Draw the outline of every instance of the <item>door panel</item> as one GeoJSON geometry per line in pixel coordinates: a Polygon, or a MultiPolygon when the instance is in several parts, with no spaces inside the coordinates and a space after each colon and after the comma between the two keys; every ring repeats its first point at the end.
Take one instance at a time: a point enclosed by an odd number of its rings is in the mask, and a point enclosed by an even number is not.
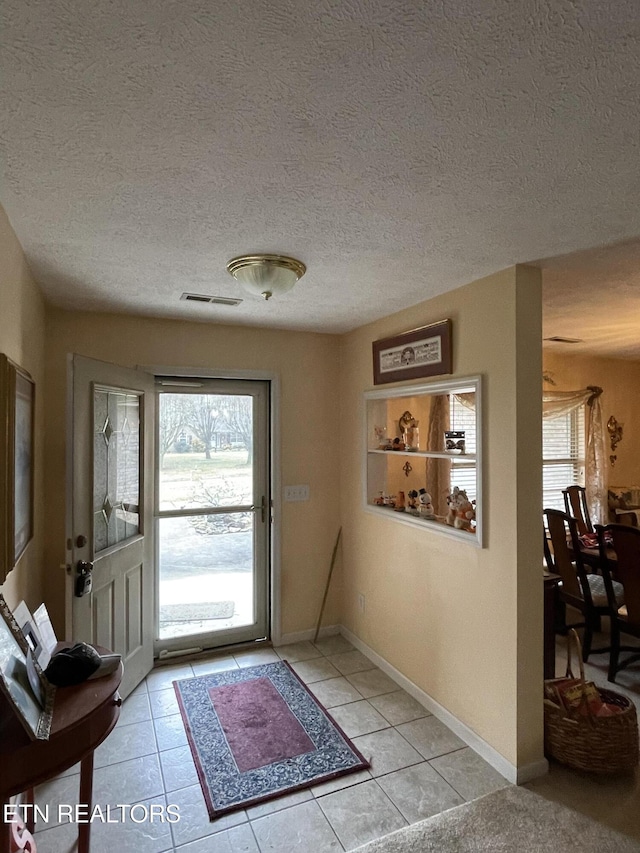
{"type": "Polygon", "coordinates": [[[154,386],[152,377],[144,373],[74,355],[73,368],[73,425],[72,566],[75,572],[83,564],[92,564],[92,591],[81,597],[72,597],[73,638],[104,646],[122,654],[125,670],[121,692],[125,697],[153,666],[153,602],[154,598],[151,541],[145,533],[152,530],[152,501],[146,499],[145,489],[152,495],[154,386]]]}

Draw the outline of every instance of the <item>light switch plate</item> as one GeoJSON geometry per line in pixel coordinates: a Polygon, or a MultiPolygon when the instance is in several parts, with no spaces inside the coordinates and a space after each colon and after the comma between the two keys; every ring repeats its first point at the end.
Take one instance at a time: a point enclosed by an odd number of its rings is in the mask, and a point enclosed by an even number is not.
{"type": "Polygon", "coordinates": [[[284,486],[284,500],[287,502],[309,501],[309,485],[296,485],[294,486],[284,486]]]}

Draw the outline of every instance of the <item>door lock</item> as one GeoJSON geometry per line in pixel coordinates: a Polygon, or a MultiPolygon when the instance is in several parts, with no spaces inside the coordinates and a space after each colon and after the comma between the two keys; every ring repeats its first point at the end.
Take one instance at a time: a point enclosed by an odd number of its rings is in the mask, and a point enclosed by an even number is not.
{"type": "Polygon", "coordinates": [[[82,597],[91,592],[92,586],[92,577],[93,563],[86,561],[79,561],[76,566],[76,571],[77,575],[75,583],[75,597],[82,597]]]}

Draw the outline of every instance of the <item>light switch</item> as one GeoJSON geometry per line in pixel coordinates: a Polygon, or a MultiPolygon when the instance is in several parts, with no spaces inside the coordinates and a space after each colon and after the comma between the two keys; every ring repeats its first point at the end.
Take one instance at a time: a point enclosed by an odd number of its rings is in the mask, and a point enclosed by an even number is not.
{"type": "Polygon", "coordinates": [[[296,485],[294,486],[284,486],[284,500],[287,502],[292,502],[309,501],[309,485],[296,485]]]}

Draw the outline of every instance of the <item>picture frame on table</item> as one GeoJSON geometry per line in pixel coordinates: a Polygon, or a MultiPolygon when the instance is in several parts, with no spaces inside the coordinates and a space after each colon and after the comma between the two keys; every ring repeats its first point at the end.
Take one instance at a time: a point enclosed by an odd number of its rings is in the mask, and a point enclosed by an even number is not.
{"type": "Polygon", "coordinates": [[[372,345],[373,353],[373,372],[375,385],[452,373],[452,345],[451,320],[447,319],[391,337],[374,341],[372,345]]]}
{"type": "Polygon", "coordinates": [[[34,438],[35,384],[29,373],[14,363],[5,354],[0,354],[0,505],[3,509],[0,514],[0,583],[4,580],[23,554],[33,536],[34,514],[34,438]]]}
{"type": "Polygon", "coordinates": [[[49,683],[36,661],[26,640],[3,596],[0,594],[0,723],[4,726],[13,713],[31,740],[47,740],[50,733],[55,692],[55,687],[49,683]]]}

